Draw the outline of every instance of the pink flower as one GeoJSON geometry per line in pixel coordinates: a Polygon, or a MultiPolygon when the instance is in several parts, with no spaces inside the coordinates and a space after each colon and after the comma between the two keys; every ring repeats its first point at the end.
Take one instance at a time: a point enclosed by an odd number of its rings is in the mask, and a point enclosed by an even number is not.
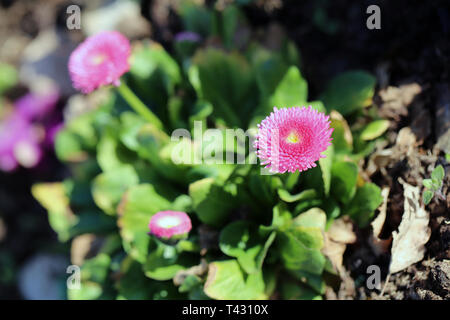
{"type": "Polygon", "coordinates": [[[20,165],[29,168],[36,166],[42,158],[42,152],[40,146],[39,147],[40,139],[36,129],[25,119],[19,115],[15,114],[0,123],[0,170],[8,172],[13,171],[20,165]]]}
{"type": "Polygon", "coordinates": [[[59,93],[56,89],[52,89],[52,90],[44,94],[29,93],[23,96],[15,102],[15,104],[17,111],[22,117],[31,121],[41,119],[51,113],[56,106],[60,98],[59,93]]]}
{"type": "Polygon", "coordinates": [[[333,129],[329,127],[330,124],[329,117],[310,107],[301,107],[283,108],[279,110],[275,107],[273,112],[258,125],[258,132],[254,146],[257,150],[257,155],[261,160],[261,164],[266,166],[272,172],[282,173],[287,172],[304,171],[316,166],[316,161],[325,156],[320,153],[324,152],[331,143],[331,136],[333,129]]]}
{"type": "Polygon", "coordinates": [[[187,214],[183,212],[171,211],[161,211],[152,216],[149,225],[150,233],[158,238],[164,239],[177,238],[183,238],[190,231],[192,227],[190,218],[187,214]]]}
{"type": "Polygon", "coordinates": [[[69,71],[73,84],[74,88],[81,90],[84,93],[89,93],[103,85],[113,84],[117,86],[120,84],[119,78],[131,68],[128,61],[131,51],[130,43],[127,38],[115,31],[104,31],[88,38],[73,51],[69,59],[69,71]]]}

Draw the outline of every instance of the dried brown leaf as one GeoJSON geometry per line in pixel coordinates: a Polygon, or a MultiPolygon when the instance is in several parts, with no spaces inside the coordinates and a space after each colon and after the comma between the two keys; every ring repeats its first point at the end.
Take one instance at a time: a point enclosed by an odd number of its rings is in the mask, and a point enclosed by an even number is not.
{"type": "Polygon", "coordinates": [[[399,182],[403,185],[404,191],[404,212],[397,232],[393,232],[393,243],[391,251],[391,260],[389,273],[394,273],[400,271],[417,262],[423,259],[425,252],[425,245],[429,238],[431,233],[428,226],[429,222],[429,214],[420,203],[420,188],[410,185],[399,178],[399,182]]]}
{"type": "Polygon", "coordinates": [[[382,189],[381,194],[383,198],[383,202],[379,208],[379,213],[377,217],[373,220],[371,224],[373,233],[370,238],[369,243],[376,255],[379,255],[385,253],[389,250],[389,246],[392,240],[392,236],[387,239],[381,239],[380,236],[386,220],[387,212],[387,207],[388,197],[390,189],[386,187],[382,189]]]}
{"type": "Polygon", "coordinates": [[[353,230],[353,225],[351,221],[347,218],[341,218],[336,220],[335,220],[328,230],[325,234],[325,239],[324,246],[322,250],[323,254],[327,256],[330,260],[332,264],[336,271],[338,271],[342,278],[343,272],[343,256],[346,249],[346,245],[350,243],[354,243],[356,240],[356,236],[353,230]]]}

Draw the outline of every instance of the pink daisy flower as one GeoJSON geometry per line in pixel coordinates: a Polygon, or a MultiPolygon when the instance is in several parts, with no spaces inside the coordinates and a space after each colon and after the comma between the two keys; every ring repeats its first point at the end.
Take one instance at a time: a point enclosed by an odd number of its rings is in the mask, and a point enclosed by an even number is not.
{"type": "Polygon", "coordinates": [[[165,240],[174,239],[181,239],[186,237],[192,227],[190,218],[185,212],[169,211],[161,211],[152,216],[149,225],[150,233],[158,238],[165,240]]]}
{"type": "Polygon", "coordinates": [[[324,152],[331,143],[331,136],[333,129],[329,127],[330,124],[329,117],[310,107],[301,107],[283,108],[279,110],[275,107],[273,112],[258,125],[258,132],[254,146],[257,150],[257,156],[261,159],[261,164],[266,166],[272,172],[282,173],[287,172],[304,171],[316,166],[316,161],[325,156],[320,153],[324,152]]]}
{"type": "Polygon", "coordinates": [[[131,49],[129,40],[117,31],[104,31],[88,38],[77,47],[72,53],[69,59],[69,71],[74,87],[84,93],[89,93],[101,86],[112,84],[118,86],[120,83],[119,78],[130,69],[129,60],[131,49]]]}

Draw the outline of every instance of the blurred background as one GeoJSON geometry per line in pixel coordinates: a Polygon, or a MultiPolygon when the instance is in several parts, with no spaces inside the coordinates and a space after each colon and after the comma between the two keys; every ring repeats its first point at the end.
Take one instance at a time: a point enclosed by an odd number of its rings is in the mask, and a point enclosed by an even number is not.
{"type": "MultiPolygon", "coordinates": [[[[102,93],[86,97],[76,92],[72,87],[67,69],[68,57],[78,43],[88,36],[103,30],[119,30],[131,40],[150,38],[162,44],[168,52],[173,52],[174,37],[184,29],[177,10],[179,0],[110,0],[74,1],[52,0],[0,0],[0,299],[65,299],[65,269],[69,261],[70,244],[61,244],[49,226],[47,214],[33,198],[30,191],[33,183],[59,181],[68,176],[69,172],[55,157],[53,149],[54,136],[64,122],[95,106],[102,93]],[[69,16],[66,9],[74,3],[81,8],[81,30],[69,30],[66,23],[69,16]]],[[[400,90],[386,93],[389,97],[378,95],[381,114],[396,123],[390,128],[391,140],[395,140],[397,129],[411,124],[422,142],[424,152],[430,152],[436,148],[448,153],[448,141],[438,141],[449,122],[450,84],[450,22],[448,1],[362,1],[244,0],[197,0],[204,6],[221,8],[230,3],[237,3],[245,14],[247,24],[238,27],[234,40],[245,45],[250,34],[269,47],[276,47],[284,34],[294,41],[302,55],[304,77],[308,79],[311,95],[323,91],[325,80],[347,69],[366,69],[376,75],[379,91],[394,85],[400,90]],[[381,30],[366,29],[366,8],[373,4],[381,6],[381,30]],[[416,108],[405,110],[404,105],[411,96],[416,98],[416,108]],[[441,116],[437,116],[440,107],[448,110],[441,116]],[[398,105],[386,105],[389,99],[398,105]]],[[[208,44],[214,44],[215,38],[205,39],[208,44]]]]}

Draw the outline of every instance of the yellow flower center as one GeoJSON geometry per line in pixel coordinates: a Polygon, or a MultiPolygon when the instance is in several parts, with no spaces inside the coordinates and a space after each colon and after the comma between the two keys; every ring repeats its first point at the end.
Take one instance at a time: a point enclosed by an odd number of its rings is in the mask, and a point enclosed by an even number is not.
{"type": "Polygon", "coordinates": [[[300,136],[295,132],[293,131],[287,136],[286,141],[286,142],[291,143],[296,143],[300,142],[300,136]]]}
{"type": "Polygon", "coordinates": [[[92,60],[93,64],[98,65],[102,63],[106,60],[107,57],[103,54],[96,54],[98,55],[94,56],[92,60]]]}

